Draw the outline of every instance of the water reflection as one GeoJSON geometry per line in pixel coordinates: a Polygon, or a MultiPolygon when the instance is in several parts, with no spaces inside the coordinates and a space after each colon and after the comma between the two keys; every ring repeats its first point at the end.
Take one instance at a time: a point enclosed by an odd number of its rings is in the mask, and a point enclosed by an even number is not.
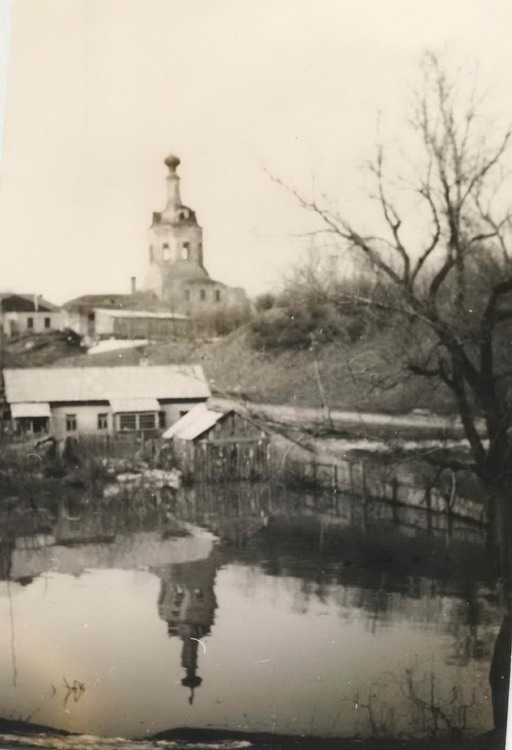
{"type": "Polygon", "coordinates": [[[18,511],[3,528],[0,563],[0,626],[13,637],[0,645],[0,716],[36,716],[39,722],[75,731],[134,737],[182,725],[338,736],[393,736],[490,729],[492,721],[487,673],[500,618],[487,567],[482,528],[421,509],[368,503],[364,506],[353,497],[290,492],[264,484],[216,487],[214,494],[202,485],[179,493],[134,491],[131,503],[108,496],[94,501],[74,495],[41,516],[18,511]],[[78,700],[62,701],[66,686],[84,685],[78,700]],[[17,678],[13,686],[12,666],[15,662],[17,678]]]}
{"type": "Polygon", "coordinates": [[[216,556],[204,560],[161,569],[153,569],[162,582],[158,599],[158,614],[167,624],[168,636],[181,638],[182,643],[181,664],[186,673],[180,684],[190,689],[189,703],[193,705],[195,690],[203,682],[198,673],[199,651],[206,648],[202,639],[210,633],[213,624],[217,605],[214,588],[218,563],[216,556]]]}

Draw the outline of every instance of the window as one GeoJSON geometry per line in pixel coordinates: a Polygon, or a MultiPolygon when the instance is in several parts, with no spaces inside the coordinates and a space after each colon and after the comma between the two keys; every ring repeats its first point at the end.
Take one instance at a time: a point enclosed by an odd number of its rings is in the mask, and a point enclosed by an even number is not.
{"type": "Polygon", "coordinates": [[[73,432],[77,431],[77,418],[76,414],[67,414],[65,415],[66,425],[66,431],[69,432],[73,432]]]}
{"type": "Polygon", "coordinates": [[[220,302],[221,298],[221,291],[219,290],[215,290],[215,300],[216,302],[220,302]]]}
{"type": "Polygon", "coordinates": [[[108,414],[106,413],[99,413],[97,419],[97,426],[98,430],[107,430],[108,428],[108,414]]]}
{"type": "Polygon", "coordinates": [[[136,430],[137,426],[136,421],[136,415],[134,414],[125,413],[120,415],[119,420],[119,426],[120,430],[136,430]]]}
{"type": "Polygon", "coordinates": [[[95,314],[94,312],[90,312],[88,315],[88,320],[92,322],[94,322],[95,318],[95,314]]]}
{"type": "Polygon", "coordinates": [[[44,328],[46,329],[50,329],[51,325],[51,318],[47,317],[45,317],[44,320],[44,328]]]}
{"type": "Polygon", "coordinates": [[[184,293],[185,299],[187,302],[190,301],[190,290],[188,289],[186,289],[184,293]]]}
{"type": "Polygon", "coordinates": [[[143,413],[139,415],[139,429],[144,430],[150,430],[155,429],[155,413],[143,413]]]}
{"type": "Polygon", "coordinates": [[[185,260],[189,260],[190,258],[190,244],[187,240],[187,242],[183,242],[182,249],[182,259],[185,260]]]}
{"type": "Polygon", "coordinates": [[[32,317],[28,317],[27,320],[27,328],[29,329],[33,329],[34,327],[34,318],[32,317]]]}
{"type": "Polygon", "coordinates": [[[156,414],[152,412],[148,412],[146,413],[123,413],[119,415],[119,428],[121,431],[152,430],[156,429],[156,414]]]}
{"type": "Polygon", "coordinates": [[[163,247],[163,257],[164,261],[166,261],[170,260],[171,255],[170,253],[169,244],[164,242],[163,247]]]}
{"type": "Polygon", "coordinates": [[[200,300],[203,301],[206,299],[206,291],[203,289],[201,289],[200,292],[200,300]]]}

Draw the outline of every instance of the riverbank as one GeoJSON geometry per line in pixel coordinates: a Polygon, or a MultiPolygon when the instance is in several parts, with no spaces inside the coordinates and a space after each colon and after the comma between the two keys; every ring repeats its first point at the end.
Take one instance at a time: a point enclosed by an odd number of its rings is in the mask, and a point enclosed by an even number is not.
{"type": "MultiPolygon", "coordinates": [[[[446,415],[427,412],[415,412],[396,414],[368,411],[334,409],[327,412],[323,409],[285,404],[280,405],[264,403],[247,404],[248,411],[272,422],[319,431],[327,434],[332,433],[353,438],[396,439],[428,438],[449,439],[459,439],[463,437],[463,428],[459,417],[455,415],[446,415]]],[[[479,421],[476,426],[481,432],[484,428],[483,421],[479,421]]]]}
{"type": "Polygon", "coordinates": [[[187,728],[171,730],[157,734],[148,739],[132,740],[120,738],[105,738],[88,735],[76,735],[24,722],[0,719],[0,742],[3,748],[18,748],[25,750],[36,748],[43,750],[154,750],[155,746],[163,750],[351,750],[426,750],[502,750],[505,746],[505,736],[495,731],[472,737],[430,737],[414,739],[394,738],[337,738],[305,737],[265,733],[249,733],[219,730],[207,730],[187,728]]]}

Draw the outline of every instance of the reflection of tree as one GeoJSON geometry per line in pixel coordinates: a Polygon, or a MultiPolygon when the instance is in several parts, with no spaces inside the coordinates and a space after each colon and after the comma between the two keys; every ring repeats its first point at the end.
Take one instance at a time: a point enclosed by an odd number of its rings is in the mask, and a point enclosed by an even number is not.
{"type": "Polygon", "coordinates": [[[448,731],[453,734],[458,734],[467,727],[467,712],[475,703],[475,697],[474,690],[468,703],[465,699],[460,684],[454,684],[444,697],[438,696],[435,673],[431,672],[425,676],[420,684],[415,680],[412,669],[406,669],[405,680],[401,682],[400,686],[403,693],[412,706],[416,715],[419,719],[418,728],[435,735],[442,731],[448,731]]]}
{"type": "Polygon", "coordinates": [[[444,685],[439,682],[433,670],[426,673],[419,673],[416,666],[404,670],[402,674],[387,672],[374,682],[365,693],[358,692],[351,701],[357,711],[363,710],[367,725],[373,737],[395,737],[402,733],[419,736],[434,736],[443,735],[458,736],[468,728],[468,711],[476,705],[476,698],[474,688],[469,694],[464,689],[460,681],[444,685]]]}
{"type": "Polygon", "coordinates": [[[199,648],[203,648],[201,640],[210,633],[214,620],[217,605],[214,588],[214,583],[218,565],[214,556],[207,559],[175,565],[153,571],[161,578],[161,587],[158,602],[159,616],[166,621],[169,635],[179,637],[182,641],[181,664],[186,673],[181,683],[190,690],[189,703],[193,704],[195,689],[201,685],[202,679],[198,674],[199,648]]]}
{"type": "Polygon", "coordinates": [[[493,618],[490,602],[481,597],[477,597],[474,588],[469,587],[462,595],[462,599],[453,603],[453,615],[446,624],[446,631],[452,635],[454,640],[454,654],[448,662],[462,666],[467,665],[471,660],[488,661],[492,654],[495,637],[495,631],[488,627],[493,618]]]}

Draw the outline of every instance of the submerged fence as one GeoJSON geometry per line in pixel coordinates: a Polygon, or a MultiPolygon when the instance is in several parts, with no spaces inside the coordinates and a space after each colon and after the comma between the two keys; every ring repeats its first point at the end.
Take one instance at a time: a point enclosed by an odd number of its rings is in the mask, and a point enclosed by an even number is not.
{"type": "Polygon", "coordinates": [[[483,502],[463,496],[460,491],[460,478],[456,472],[451,469],[441,482],[439,476],[433,481],[420,484],[399,479],[391,466],[385,467],[374,465],[370,468],[368,461],[363,459],[351,461],[347,460],[332,463],[313,461],[287,459],[284,464],[283,475],[285,484],[306,489],[316,489],[329,490],[334,493],[346,493],[361,498],[363,502],[374,500],[399,505],[421,508],[429,511],[454,515],[482,524],[487,522],[485,506],[483,502]]]}

